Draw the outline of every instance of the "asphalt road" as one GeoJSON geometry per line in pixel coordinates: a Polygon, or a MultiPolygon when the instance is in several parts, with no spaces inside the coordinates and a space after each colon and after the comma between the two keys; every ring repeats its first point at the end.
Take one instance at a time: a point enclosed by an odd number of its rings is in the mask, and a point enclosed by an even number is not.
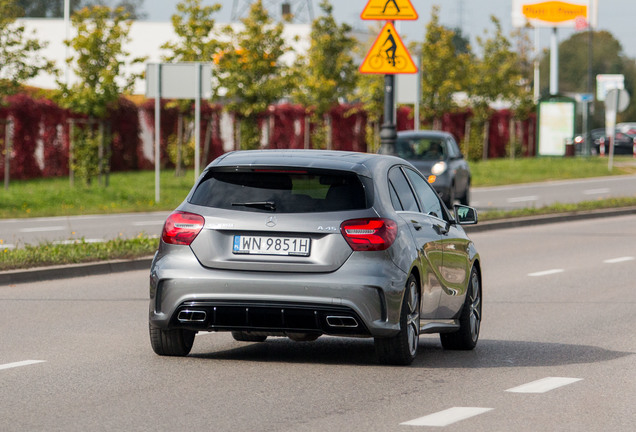
{"type": "Polygon", "coordinates": [[[472,235],[485,263],[482,337],[476,350],[469,352],[443,352],[436,336],[421,336],[419,356],[411,367],[382,367],[375,360],[372,340],[321,338],[312,343],[296,343],[276,337],[262,344],[238,343],[225,333],[197,335],[192,354],[186,358],[162,358],[152,353],[147,336],[147,270],[0,287],[0,427],[1,431],[170,430],[231,431],[403,431],[433,430],[474,431],[633,431],[636,420],[636,356],[636,293],[634,289],[636,248],[636,216],[622,216],[602,221],[592,220],[476,233],[472,235]]]}
{"type": "Polygon", "coordinates": [[[519,185],[477,188],[471,189],[471,205],[480,210],[491,210],[495,209],[508,210],[531,207],[539,208],[556,203],[572,203],[602,199],[622,197],[636,197],[636,175],[616,176],[577,180],[545,182],[519,185]]]}
{"type": "MultiPolygon", "coordinates": [[[[152,236],[160,235],[163,224],[169,212],[155,212],[153,213],[139,213],[19,219],[0,219],[0,249],[18,247],[25,244],[39,244],[45,242],[68,241],[74,239],[83,239],[87,241],[101,241],[120,237],[131,238],[141,234],[152,236]]],[[[556,202],[569,203],[615,197],[636,197],[636,176],[617,176],[590,179],[541,183],[521,185],[471,189],[472,199],[471,205],[482,211],[496,209],[510,209],[530,207],[542,207],[556,202]]]]}

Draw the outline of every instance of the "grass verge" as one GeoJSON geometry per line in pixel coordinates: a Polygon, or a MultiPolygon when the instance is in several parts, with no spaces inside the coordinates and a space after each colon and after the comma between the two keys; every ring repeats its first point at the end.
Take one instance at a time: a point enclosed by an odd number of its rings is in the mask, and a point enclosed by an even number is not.
{"type": "Polygon", "coordinates": [[[616,208],[620,208],[636,206],[636,198],[631,198],[614,198],[602,200],[590,201],[585,201],[577,203],[567,204],[558,203],[543,207],[537,208],[528,208],[505,211],[493,210],[485,212],[479,212],[479,221],[507,219],[514,218],[547,215],[565,213],[576,213],[588,211],[616,208]]]}
{"type": "Polygon", "coordinates": [[[550,157],[515,159],[495,159],[484,161],[471,162],[470,167],[473,181],[472,185],[476,187],[496,186],[525,183],[598,177],[617,175],[636,174],[636,160],[632,157],[615,157],[612,171],[608,171],[608,162],[607,158],[592,157],[586,158],[577,157],[565,158],[550,157]]]}
{"type": "MultiPolygon", "coordinates": [[[[108,187],[99,186],[96,181],[91,185],[77,184],[71,188],[68,178],[53,178],[15,181],[11,182],[8,190],[0,189],[0,218],[17,218],[156,211],[171,210],[178,206],[188,193],[193,184],[194,178],[193,171],[189,171],[183,176],[176,178],[173,171],[162,171],[160,178],[160,202],[155,201],[154,171],[111,173],[108,187]]],[[[606,158],[553,158],[499,159],[475,162],[471,162],[472,186],[476,187],[538,182],[545,181],[627,174],[636,174],[636,161],[630,157],[617,157],[612,172],[608,170],[606,158]]]]}
{"type": "Polygon", "coordinates": [[[194,182],[194,171],[188,171],[184,176],[176,177],[173,171],[163,171],[160,176],[160,202],[155,201],[155,190],[154,171],[139,171],[137,172],[111,173],[108,187],[98,185],[96,181],[92,185],[76,184],[71,188],[68,178],[52,178],[14,181],[10,183],[8,190],[0,189],[0,218],[17,218],[79,215],[157,211],[175,209],[187,195],[194,182]]]}
{"type": "Polygon", "coordinates": [[[88,242],[80,240],[66,244],[46,243],[35,245],[26,245],[22,248],[10,249],[0,249],[0,271],[59,265],[75,264],[108,260],[141,258],[153,255],[159,245],[159,238],[140,236],[133,239],[116,239],[104,242],[88,242]]]}

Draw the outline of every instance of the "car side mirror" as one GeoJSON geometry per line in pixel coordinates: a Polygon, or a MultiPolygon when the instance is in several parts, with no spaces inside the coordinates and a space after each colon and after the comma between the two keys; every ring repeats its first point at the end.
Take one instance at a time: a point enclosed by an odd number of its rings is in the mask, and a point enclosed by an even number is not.
{"type": "Polygon", "coordinates": [[[476,209],[468,206],[456,204],[454,207],[455,218],[457,223],[461,225],[473,225],[478,223],[478,215],[476,209]]]}

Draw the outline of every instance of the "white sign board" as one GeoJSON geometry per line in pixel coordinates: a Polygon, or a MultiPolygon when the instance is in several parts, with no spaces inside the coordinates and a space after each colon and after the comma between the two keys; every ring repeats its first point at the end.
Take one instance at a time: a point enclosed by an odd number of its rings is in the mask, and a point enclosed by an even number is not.
{"type": "Polygon", "coordinates": [[[529,24],[533,27],[551,27],[580,28],[583,20],[586,25],[591,22],[592,27],[596,27],[596,20],[591,12],[591,0],[571,0],[563,1],[541,0],[513,0],[512,5],[512,23],[514,27],[522,28],[529,24]]]}
{"type": "Polygon", "coordinates": [[[574,135],[575,103],[571,102],[551,102],[540,102],[539,107],[539,133],[538,154],[542,156],[561,156],[565,155],[565,148],[566,140],[572,139],[574,135]]]}
{"type": "Polygon", "coordinates": [[[624,89],[624,75],[620,74],[600,74],[596,76],[597,88],[597,101],[604,101],[608,92],[613,89],[624,89]]]}
{"type": "MultiPolygon", "coordinates": [[[[166,99],[193,99],[200,97],[203,99],[208,99],[212,97],[211,81],[212,67],[210,63],[183,62],[181,63],[162,63],[160,72],[161,88],[161,98],[166,99]],[[201,93],[197,94],[198,87],[196,84],[197,72],[201,82],[200,87],[201,93]],[[199,72],[196,68],[200,68],[199,72]]],[[[157,64],[152,63],[148,63],[146,67],[146,97],[150,99],[155,98],[157,89],[157,64]]]]}
{"type": "Polygon", "coordinates": [[[421,74],[417,74],[396,74],[395,78],[396,84],[396,96],[398,104],[415,104],[418,100],[418,80],[421,74]]]}

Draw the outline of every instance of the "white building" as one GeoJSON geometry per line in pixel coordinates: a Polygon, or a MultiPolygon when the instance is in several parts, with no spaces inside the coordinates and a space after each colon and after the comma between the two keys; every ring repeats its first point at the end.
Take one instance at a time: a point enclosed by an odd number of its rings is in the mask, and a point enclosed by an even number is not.
{"type": "MultiPolygon", "coordinates": [[[[71,70],[67,70],[66,58],[73,55],[72,50],[64,45],[64,41],[67,37],[67,30],[64,19],[29,18],[17,20],[18,24],[25,26],[25,34],[38,39],[47,45],[40,53],[48,59],[54,61],[60,72],[59,80],[64,82],[67,73],[70,85],[76,79],[71,70]]],[[[170,53],[159,48],[167,42],[177,43],[178,39],[171,22],[158,22],[134,21],[130,27],[129,41],[123,48],[130,54],[130,58],[147,57],[147,63],[156,63],[161,62],[163,57],[170,53]]],[[[292,49],[282,60],[290,65],[299,53],[306,52],[309,47],[311,26],[307,24],[285,24],[283,38],[292,49]]],[[[57,88],[55,77],[49,74],[42,74],[26,83],[31,86],[50,89],[57,88]]],[[[138,80],[134,89],[134,94],[145,94],[145,80],[138,80]]],[[[129,72],[139,73],[145,70],[145,65],[137,65],[135,69],[129,67],[129,72]]],[[[69,37],[73,38],[76,33],[71,25],[68,31],[69,37]]],[[[227,24],[217,24],[215,28],[220,29],[227,24]]],[[[233,24],[237,30],[243,24],[233,24]]],[[[201,59],[202,63],[213,59],[201,59]]]]}

